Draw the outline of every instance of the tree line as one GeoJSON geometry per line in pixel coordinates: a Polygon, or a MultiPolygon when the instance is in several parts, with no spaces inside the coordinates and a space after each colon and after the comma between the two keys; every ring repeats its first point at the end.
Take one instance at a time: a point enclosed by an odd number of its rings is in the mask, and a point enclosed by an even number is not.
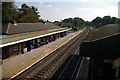
{"type": "Polygon", "coordinates": [[[96,28],[99,27],[109,24],[115,24],[120,23],[120,19],[115,17],[107,16],[102,17],[104,18],[98,17],[97,17],[90,22],[86,21],[85,25],[86,24],[88,26],[92,26],[96,28]]]}
{"type": "Polygon", "coordinates": [[[115,24],[120,23],[120,19],[115,17],[107,16],[102,17],[104,18],[98,17],[97,17],[91,21],[86,21],[81,18],[77,17],[73,18],[67,18],[61,21],[54,21],[54,25],[55,24],[59,26],[68,27],[73,27],[74,28],[75,27],[79,29],[85,26],[93,27],[96,28],[109,24],[115,24]]]}
{"type": "MultiPolygon", "coordinates": [[[[21,5],[21,8],[19,8],[16,6],[15,5],[13,2],[3,2],[2,5],[2,23],[3,25],[7,23],[9,23],[15,20],[19,23],[34,23],[45,22],[45,20],[41,19],[40,18],[40,13],[39,13],[37,8],[33,6],[29,6],[26,4],[25,3],[21,5]]],[[[78,29],[82,28],[86,26],[91,26],[96,28],[109,24],[115,24],[120,23],[120,19],[119,19],[115,17],[107,16],[102,17],[104,18],[98,17],[97,17],[91,21],[86,21],[81,18],[77,17],[71,18],[67,18],[63,20],[59,21],[54,21],[53,23],[59,26],[72,28],[76,28],[78,29]]],[[[46,22],[51,22],[47,20],[46,22]]]]}
{"type": "Polygon", "coordinates": [[[75,28],[75,27],[79,28],[83,27],[83,26],[85,22],[82,18],[76,17],[74,18],[67,18],[61,21],[62,22],[56,21],[54,21],[54,25],[55,24],[59,26],[66,27],[72,28],[71,27],[75,28]]]}

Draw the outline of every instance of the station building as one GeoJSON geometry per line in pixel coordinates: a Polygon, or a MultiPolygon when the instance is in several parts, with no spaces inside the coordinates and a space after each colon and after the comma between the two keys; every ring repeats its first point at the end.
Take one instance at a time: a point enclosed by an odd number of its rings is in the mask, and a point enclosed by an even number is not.
{"type": "Polygon", "coordinates": [[[14,22],[13,24],[11,23],[7,24],[2,27],[2,36],[0,48],[2,48],[2,59],[5,59],[10,57],[13,56],[21,54],[23,54],[34,49],[42,46],[49,43],[50,42],[54,41],[59,38],[62,37],[63,37],[67,34],[68,28],[62,28],[58,26],[51,23],[18,23],[14,22]]]}
{"type": "Polygon", "coordinates": [[[81,45],[80,48],[81,46],[81,55],[86,56],[95,57],[105,59],[109,59],[113,60],[120,57],[120,54],[117,54],[120,52],[119,50],[120,44],[119,40],[120,42],[120,28],[118,26],[120,25],[116,24],[108,24],[110,25],[103,26],[103,27],[91,30],[87,36],[84,41],[81,45]]]}
{"type": "MultiPolygon", "coordinates": [[[[119,26],[120,26],[119,24],[110,24],[108,25],[107,25],[103,27],[95,29],[92,29],[85,39],[83,43],[80,46],[81,51],[80,49],[81,56],[84,56],[94,58],[94,60],[95,61],[91,62],[92,66],[93,66],[94,63],[94,66],[97,66],[96,69],[97,72],[97,68],[101,69],[101,74],[102,72],[106,74],[107,74],[106,77],[108,74],[108,73],[112,74],[117,79],[115,80],[120,80],[120,30],[119,26]]],[[[108,77],[110,77],[109,75],[108,77]]],[[[91,60],[92,61],[93,59],[91,60]]]]}

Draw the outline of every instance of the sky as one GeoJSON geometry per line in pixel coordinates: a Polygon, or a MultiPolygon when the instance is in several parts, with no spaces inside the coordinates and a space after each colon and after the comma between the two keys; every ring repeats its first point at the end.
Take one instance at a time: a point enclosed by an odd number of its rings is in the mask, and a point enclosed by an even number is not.
{"type": "Polygon", "coordinates": [[[21,1],[17,0],[15,3],[16,6],[20,8],[21,4],[25,3],[30,6],[34,6],[38,8],[39,11],[41,16],[40,18],[51,21],[60,21],[66,18],[70,18],[79,17],[87,21],[91,21],[95,18],[99,16],[100,17],[108,16],[109,15],[113,17],[114,15],[114,17],[118,17],[118,4],[119,0],[43,0],[39,1],[37,0],[35,1],[29,0],[29,3],[28,0],[24,1],[20,0],[21,1]]]}

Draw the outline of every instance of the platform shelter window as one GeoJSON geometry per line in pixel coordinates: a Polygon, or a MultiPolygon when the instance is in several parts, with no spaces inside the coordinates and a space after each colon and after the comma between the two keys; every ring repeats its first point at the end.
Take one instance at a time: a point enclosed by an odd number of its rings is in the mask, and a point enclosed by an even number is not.
{"type": "Polygon", "coordinates": [[[40,43],[40,39],[37,39],[37,42],[40,43]]]}
{"type": "Polygon", "coordinates": [[[12,52],[13,51],[13,47],[11,45],[9,48],[9,52],[12,52]]]}
{"type": "Polygon", "coordinates": [[[18,45],[13,45],[13,51],[17,51],[18,49],[18,45]]]}

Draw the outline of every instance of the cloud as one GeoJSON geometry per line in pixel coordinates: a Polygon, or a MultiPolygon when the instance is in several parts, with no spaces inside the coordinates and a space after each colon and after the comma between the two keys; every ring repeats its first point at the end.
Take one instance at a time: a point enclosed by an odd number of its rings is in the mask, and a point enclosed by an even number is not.
{"type": "Polygon", "coordinates": [[[80,0],[80,2],[89,2],[89,0],[80,0]]]}
{"type": "Polygon", "coordinates": [[[48,5],[45,7],[50,8],[52,7],[52,5],[48,5]]]}
{"type": "Polygon", "coordinates": [[[56,11],[60,11],[62,9],[60,8],[55,8],[52,10],[56,11]]]}
{"type": "Polygon", "coordinates": [[[46,19],[44,20],[57,21],[61,20],[61,19],[66,17],[66,13],[65,12],[60,9],[62,8],[57,8],[53,7],[49,9],[47,9],[47,12],[43,12],[45,11],[41,12],[41,18],[46,19]]]}
{"type": "Polygon", "coordinates": [[[65,12],[63,12],[65,11],[59,8],[52,8],[51,11],[50,11],[46,13],[45,12],[43,18],[47,20],[47,19],[51,21],[53,21],[58,20],[58,21],[62,20],[66,18],[73,17],[71,18],[78,17],[82,18],[87,21],[91,21],[95,18],[99,16],[99,17],[103,17],[108,15],[116,17],[118,17],[118,8],[114,6],[105,6],[107,7],[103,7],[99,8],[101,7],[97,8],[77,8],[73,11],[71,13],[65,12]]]}
{"type": "Polygon", "coordinates": [[[43,5],[43,2],[40,2],[40,5],[43,5]]]}
{"type": "Polygon", "coordinates": [[[118,8],[114,6],[105,6],[107,7],[103,7],[99,8],[101,7],[97,8],[78,8],[74,11],[76,12],[71,15],[75,15],[81,17],[86,20],[90,21],[96,17],[99,16],[99,17],[103,17],[107,15],[118,17],[118,8]]]}
{"type": "Polygon", "coordinates": [[[119,0],[118,11],[118,16],[120,19],[120,2],[119,0]]]}
{"type": "MultiPolygon", "coordinates": [[[[64,2],[64,5],[62,7],[55,3],[53,4],[54,3],[50,3],[48,4],[47,2],[47,6],[46,6],[45,2],[42,7],[38,7],[41,9],[39,9],[42,17],[43,19],[53,21],[58,20],[59,22],[62,18],[62,20],[66,18],[73,17],[71,18],[78,17],[82,18],[87,21],[91,21],[95,18],[99,16],[99,17],[103,17],[107,15],[114,16],[114,17],[118,17],[118,8],[117,3],[114,3],[114,5],[109,4],[105,3],[104,4],[102,3],[96,3],[95,5],[95,2],[91,3],[88,2],[89,4],[84,3],[86,4],[85,6],[81,6],[80,4],[80,6],[76,5],[76,7],[70,8],[72,7],[68,5],[67,8],[64,2]],[[68,9],[71,8],[70,10],[68,9]]],[[[89,0],[83,0],[83,2],[87,2],[89,0]]],[[[68,3],[71,4],[76,4],[74,3],[68,3]]],[[[110,0],[106,0],[108,1],[110,0]]]]}
{"type": "MultiPolygon", "coordinates": [[[[119,0],[14,0],[16,2],[99,2],[97,3],[102,2],[119,2],[119,0]]],[[[8,2],[13,1],[13,0],[0,0],[3,2],[8,2]]]]}

